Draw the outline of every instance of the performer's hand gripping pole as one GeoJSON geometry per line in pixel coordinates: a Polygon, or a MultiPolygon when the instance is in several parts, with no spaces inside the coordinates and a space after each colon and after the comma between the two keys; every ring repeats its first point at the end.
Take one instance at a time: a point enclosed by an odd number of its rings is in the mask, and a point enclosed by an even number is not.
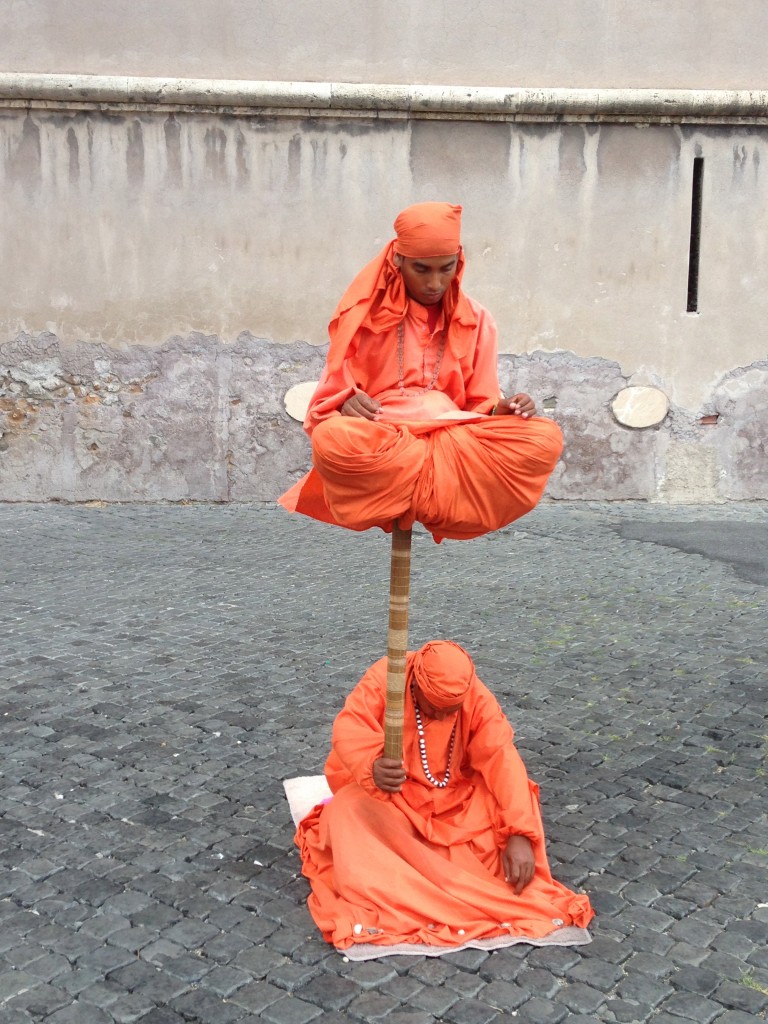
{"type": "Polygon", "coordinates": [[[411,544],[412,533],[410,529],[402,531],[395,521],[392,533],[389,618],[386,704],[384,724],[384,757],[402,761],[403,751],[403,720],[406,674],[406,657],[408,630],[408,615],[410,580],[411,544]]]}

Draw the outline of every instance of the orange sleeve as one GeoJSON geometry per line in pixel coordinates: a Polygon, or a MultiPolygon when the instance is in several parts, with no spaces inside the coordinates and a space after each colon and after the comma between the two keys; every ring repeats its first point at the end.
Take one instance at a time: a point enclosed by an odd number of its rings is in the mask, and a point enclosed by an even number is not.
{"type": "Polygon", "coordinates": [[[304,423],[305,430],[311,436],[314,427],[320,422],[339,412],[341,405],[358,390],[352,377],[347,359],[339,369],[331,372],[325,367],[309,405],[304,423]]]}
{"type": "Polygon", "coordinates": [[[472,768],[480,773],[498,805],[498,819],[494,824],[498,836],[504,839],[513,834],[524,835],[535,843],[543,839],[539,817],[526,768],[513,742],[514,733],[498,703],[486,686],[478,681],[475,685],[479,687],[470,722],[469,733],[470,738],[466,748],[472,768]]]}
{"type": "Polygon", "coordinates": [[[332,749],[325,767],[325,773],[333,793],[345,784],[353,780],[373,796],[386,797],[373,782],[372,770],[373,762],[383,755],[384,741],[383,723],[386,698],[386,672],[387,660],[385,656],[372,665],[347,697],[344,707],[335,719],[332,731],[332,749]]]}
{"type": "Polygon", "coordinates": [[[464,408],[469,411],[488,413],[498,401],[501,395],[498,378],[498,341],[496,324],[491,314],[483,307],[473,302],[474,308],[478,315],[478,335],[473,357],[471,373],[465,381],[466,396],[464,408]]]}

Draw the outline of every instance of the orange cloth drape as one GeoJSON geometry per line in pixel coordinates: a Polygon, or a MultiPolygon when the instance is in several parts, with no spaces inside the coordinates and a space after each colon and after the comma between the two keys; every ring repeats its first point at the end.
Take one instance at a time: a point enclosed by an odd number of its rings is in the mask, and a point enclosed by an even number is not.
{"type": "MultiPolygon", "coordinates": [[[[408,695],[404,725],[404,764],[409,777],[400,794],[386,795],[374,786],[371,767],[383,748],[383,719],[386,695],[386,658],[372,666],[350,695],[334,724],[332,749],[325,772],[334,795],[330,801],[314,809],[300,824],[295,837],[312,890],[308,906],[325,939],[341,949],[359,941],[385,945],[411,942],[454,947],[472,939],[511,935],[540,939],[563,925],[585,927],[593,915],[587,896],[575,894],[552,878],[546,856],[537,787],[530,780],[513,743],[513,732],[490,691],[475,677],[460,712],[449,784],[441,790],[426,782],[421,766],[412,704],[408,695]],[[534,845],[536,876],[518,897],[504,878],[499,855],[510,834],[526,835],[534,845]]],[[[429,764],[433,775],[444,776],[449,740],[454,718],[424,721],[429,764]]],[[[413,655],[409,653],[407,673],[410,679],[413,655]]]]}
{"type": "Polygon", "coordinates": [[[560,429],[551,419],[485,415],[499,399],[496,330],[491,314],[469,299],[478,320],[472,344],[460,359],[446,347],[434,391],[423,393],[434,369],[444,320],[430,332],[425,308],[411,302],[404,324],[404,384],[407,396],[394,395],[395,409],[405,402],[426,404],[427,400],[444,400],[456,415],[471,413],[466,419],[389,419],[388,396],[396,387],[399,375],[396,329],[382,336],[361,330],[357,349],[336,372],[326,368],[310,405],[305,426],[312,438],[314,469],[278,499],[285,509],[358,531],[377,526],[389,533],[393,519],[406,529],[416,521],[422,522],[436,539],[469,539],[503,527],[535,507],[563,447],[560,429]],[[375,422],[340,416],[338,408],[357,389],[384,402],[385,417],[375,422]]]}

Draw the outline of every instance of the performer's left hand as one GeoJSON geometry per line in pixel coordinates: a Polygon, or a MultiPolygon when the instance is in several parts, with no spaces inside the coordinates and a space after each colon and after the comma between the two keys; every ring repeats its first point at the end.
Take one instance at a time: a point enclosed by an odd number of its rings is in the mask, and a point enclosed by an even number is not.
{"type": "Polygon", "coordinates": [[[524,393],[519,393],[509,398],[503,398],[496,404],[494,415],[518,415],[524,418],[529,418],[535,414],[536,410],[535,404],[532,398],[528,395],[524,393]]]}
{"type": "Polygon", "coordinates": [[[535,872],[535,860],[531,842],[527,837],[520,835],[511,835],[502,854],[502,864],[506,879],[514,888],[515,894],[519,895],[532,879],[535,872]]]}

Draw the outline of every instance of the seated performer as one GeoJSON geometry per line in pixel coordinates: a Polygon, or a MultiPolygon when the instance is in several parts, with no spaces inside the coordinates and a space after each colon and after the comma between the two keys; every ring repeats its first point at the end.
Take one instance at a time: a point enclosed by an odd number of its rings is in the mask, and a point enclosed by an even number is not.
{"type": "Polygon", "coordinates": [[[404,943],[448,947],[479,939],[511,940],[574,943],[590,941],[584,929],[593,915],[588,899],[553,880],[548,864],[536,785],[531,782],[513,743],[513,732],[493,695],[476,675],[473,662],[464,649],[449,641],[435,641],[408,655],[403,762],[383,758],[383,723],[386,695],[386,658],[375,663],[351,692],[333,726],[332,749],[324,769],[333,797],[315,808],[299,823],[296,840],[312,890],[307,906],[326,940],[341,950],[359,942],[388,946],[404,943]]]}
{"type": "Polygon", "coordinates": [[[340,302],[329,326],[330,342],[325,369],[309,406],[304,425],[312,440],[313,470],[279,499],[285,508],[358,531],[378,526],[389,533],[394,519],[406,530],[419,520],[435,538],[469,539],[503,527],[533,509],[560,455],[563,440],[559,427],[549,419],[536,417],[534,401],[524,393],[502,398],[498,383],[496,326],[489,312],[461,291],[464,257],[460,242],[461,207],[443,203],[422,203],[405,209],[395,220],[396,237],[355,278],[340,302]]]}

